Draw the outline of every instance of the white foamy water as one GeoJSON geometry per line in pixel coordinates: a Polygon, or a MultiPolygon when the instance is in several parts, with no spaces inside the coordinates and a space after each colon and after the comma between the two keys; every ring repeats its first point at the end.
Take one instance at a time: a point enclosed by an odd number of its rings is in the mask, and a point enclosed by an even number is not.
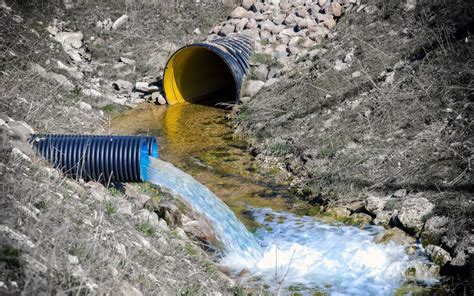
{"type": "Polygon", "coordinates": [[[221,263],[230,267],[237,273],[243,269],[249,270],[248,278],[255,279],[268,285],[271,292],[279,292],[288,293],[288,289],[297,290],[301,293],[310,295],[315,291],[323,291],[331,295],[392,295],[403,282],[405,270],[416,262],[427,261],[425,257],[411,258],[404,252],[404,247],[395,244],[381,245],[373,242],[375,236],[384,230],[380,227],[372,226],[363,230],[355,227],[339,225],[329,225],[312,217],[301,217],[283,212],[274,212],[270,209],[252,209],[253,214],[258,222],[263,226],[254,237],[219,198],[192,177],[178,169],[171,164],[157,159],[152,159],[148,173],[150,182],[164,187],[180,196],[198,212],[207,217],[211,222],[217,237],[223,244],[224,250],[221,263]],[[275,219],[265,219],[270,213],[275,219]]]}

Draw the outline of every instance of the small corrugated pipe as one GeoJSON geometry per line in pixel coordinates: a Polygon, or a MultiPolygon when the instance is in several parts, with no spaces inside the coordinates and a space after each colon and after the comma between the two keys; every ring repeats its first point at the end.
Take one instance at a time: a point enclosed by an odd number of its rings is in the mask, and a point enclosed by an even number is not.
{"type": "Polygon", "coordinates": [[[127,182],[140,182],[148,180],[147,169],[150,161],[149,157],[158,158],[158,145],[155,137],[145,136],[97,135],[40,134],[39,134],[30,135],[29,142],[37,152],[57,169],[62,171],[66,176],[74,178],[81,178],[87,181],[92,180],[98,181],[104,183],[127,182]]]}
{"type": "Polygon", "coordinates": [[[222,102],[237,102],[240,98],[243,81],[250,67],[249,64],[254,45],[251,36],[233,34],[226,37],[217,38],[211,41],[188,45],[179,49],[169,58],[164,71],[163,83],[164,91],[167,102],[171,105],[184,102],[211,105],[222,102]]]}

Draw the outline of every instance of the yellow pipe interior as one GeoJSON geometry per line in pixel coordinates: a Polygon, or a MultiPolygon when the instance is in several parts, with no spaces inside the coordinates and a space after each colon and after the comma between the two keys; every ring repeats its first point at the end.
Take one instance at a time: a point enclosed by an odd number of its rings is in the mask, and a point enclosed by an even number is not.
{"type": "Polygon", "coordinates": [[[235,101],[236,92],[236,88],[233,76],[228,66],[217,54],[206,48],[195,46],[190,46],[182,49],[175,53],[168,62],[164,75],[164,79],[163,83],[167,101],[170,105],[187,102],[213,105],[218,102],[235,101]]]}

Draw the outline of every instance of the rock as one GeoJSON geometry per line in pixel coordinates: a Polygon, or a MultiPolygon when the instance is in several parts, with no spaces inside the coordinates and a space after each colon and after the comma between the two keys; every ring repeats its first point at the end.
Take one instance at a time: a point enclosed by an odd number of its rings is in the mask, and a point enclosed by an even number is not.
{"type": "Polygon", "coordinates": [[[331,30],[332,29],[336,26],[336,23],[334,19],[327,19],[323,22],[326,27],[331,30]]]}
{"type": "Polygon", "coordinates": [[[394,197],[398,198],[402,198],[406,196],[407,194],[407,190],[405,189],[398,189],[400,190],[396,190],[393,194],[394,197]]]}
{"type": "Polygon", "coordinates": [[[447,225],[449,221],[448,217],[442,216],[433,216],[427,220],[424,226],[423,231],[421,234],[421,238],[424,245],[432,244],[436,245],[440,244],[442,236],[448,231],[447,225]]]}
{"type": "Polygon", "coordinates": [[[168,225],[164,219],[159,219],[158,228],[158,230],[161,230],[159,231],[163,233],[167,233],[169,232],[169,228],[168,225]]]}
{"type": "Polygon", "coordinates": [[[196,28],[193,30],[193,34],[200,35],[203,33],[201,32],[200,28],[196,27],[198,28],[196,28]]]}
{"type": "Polygon", "coordinates": [[[60,43],[63,47],[71,47],[77,49],[81,48],[82,47],[83,33],[79,31],[80,32],[61,32],[57,34],[56,35],[54,39],[60,43]]]}
{"type": "Polygon", "coordinates": [[[213,231],[211,226],[202,219],[201,219],[197,221],[191,221],[184,224],[183,227],[184,231],[191,236],[196,238],[202,241],[210,242],[214,243],[218,241],[213,231]]]}
{"type": "Polygon", "coordinates": [[[434,207],[432,203],[425,198],[418,194],[415,195],[408,195],[402,202],[401,208],[397,217],[399,221],[403,226],[405,228],[411,231],[418,231],[422,229],[423,225],[423,217],[431,212],[434,207]]]}
{"type": "Polygon", "coordinates": [[[255,19],[249,19],[245,26],[245,29],[253,29],[257,27],[257,23],[255,19]]]}
{"type": "Polygon", "coordinates": [[[84,102],[79,102],[79,109],[86,111],[88,111],[92,110],[92,106],[91,105],[84,102]]]}
{"type": "Polygon", "coordinates": [[[134,217],[134,218],[139,224],[147,223],[155,229],[159,229],[160,225],[158,216],[155,212],[151,212],[146,209],[141,209],[134,217]]]}
{"type": "Polygon", "coordinates": [[[361,71],[358,70],[354,72],[351,74],[352,79],[353,78],[357,78],[361,76],[362,75],[361,71]]]}
{"type": "Polygon", "coordinates": [[[256,95],[263,87],[265,83],[262,81],[254,80],[250,80],[248,83],[248,84],[245,91],[245,95],[252,96],[256,95]]]}
{"type": "Polygon", "coordinates": [[[245,8],[241,7],[237,7],[230,13],[230,17],[232,18],[236,18],[239,19],[243,18],[246,12],[247,12],[245,8]]]}
{"type": "Polygon", "coordinates": [[[320,7],[322,7],[326,4],[327,0],[319,0],[318,2],[320,7]]]}
{"type": "Polygon", "coordinates": [[[66,70],[69,74],[72,77],[78,80],[79,80],[83,79],[84,75],[83,73],[77,70],[77,67],[73,66],[67,66],[60,61],[58,60],[57,62],[58,68],[62,70],[66,70]]]}
{"type": "Polygon", "coordinates": [[[187,240],[188,238],[185,232],[182,228],[178,227],[176,227],[173,231],[177,238],[181,239],[182,240],[187,240]]]}
{"type": "Polygon", "coordinates": [[[445,250],[438,246],[432,245],[428,245],[425,249],[427,254],[429,255],[432,261],[441,267],[445,265],[446,263],[450,262],[452,258],[451,257],[449,253],[445,250]]]}
{"type": "Polygon", "coordinates": [[[145,93],[146,93],[150,92],[149,83],[147,82],[136,82],[135,85],[134,89],[145,93]]]}
{"type": "Polygon", "coordinates": [[[304,18],[310,15],[309,14],[309,13],[304,6],[300,6],[296,11],[296,15],[300,17],[304,18]]]}
{"type": "Polygon", "coordinates": [[[219,33],[220,35],[225,36],[226,36],[234,32],[235,30],[235,26],[230,24],[225,24],[221,29],[219,33]]]}
{"type": "Polygon", "coordinates": [[[333,19],[333,16],[320,13],[317,13],[315,16],[315,18],[318,23],[322,23],[327,20],[329,19],[333,19]]]}
{"type": "Polygon", "coordinates": [[[168,225],[175,226],[181,226],[183,225],[182,218],[182,214],[181,212],[176,205],[166,201],[162,201],[164,202],[160,202],[156,207],[155,210],[160,218],[164,219],[167,223],[168,225]]]}
{"type": "Polygon", "coordinates": [[[131,65],[135,65],[136,63],[136,61],[135,60],[124,57],[120,57],[119,61],[125,63],[123,64],[131,65]]]}
{"type": "Polygon", "coordinates": [[[112,30],[116,30],[123,26],[127,21],[128,21],[129,17],[128,15],[123,15],[117,19],[113,24],[111,28],[112,30]]]}
{"type": "Polygon", "coordinates": [[[238,23],[236,26],[236,32],[239,32],[243,30],[246,26],[249,21],[249,19],[247,18],[242,18],[238,23]]]}
{"type": "Polygon", "coordinates": [[[134,85],[130,82],[125,80],[119,79],[112,83],[113,88],[117,91],[123,92],[124,91],[128,92],[132,90],[133,86],[134,85]]]}
{"type": "Polygon", "coordinates": [[[65,8],[67,10],[71,9],[75,7],[74,1],[72,0],[64,0],[62,1],[65,8]]]}
{"type": "Polygon", "coordinates": [[[268,69],[266,65],[265,64],[261,64],[254,70],[254,74],[258,81],[259,80],[264,81],[267,79],[268,69]]]}
{"type": "Polygon", "coordinates": [[[267,80],[264,86],[264,87],[268,87],[273,85],[279,81],[281,79],[275,78],[271,78],[267,80]]]}
{"type": "Polygon", "coordinates": [[[275,25],[279,25],[283,24],[284,20],[285,22],[286,15],[284,14],[278,13],[280,14],[278,14],[274,17],[273,17],[272,21],[275,25]]]}
{"type": "Polygon", "coordinates": [[[351,213],[348,209],[339,207],[335,207],[327,210],[326,212],[338,220],[345,219],[349,217],[351,213]]]}
{"type": "Polygon", "coordinates": [[[390,222],[391,217],[391,213],[382,211],[377,213],[375,218],[373,219],[373,223],[376,225],[388,226],[390,222]]]}
{"type": "Polygon", "coordinates": [[[352,224],[360,225],[362,227],[372,222],[372,218],[370,215],[363,213],[354,213],[349,217],[351,220],[352,224]]]}
{"type": "Polygon", "coordinates": [[[92,89],[85,89],[81,90],[81,92],[84,96],[89,97],[98,98],[102,97],[102,95],[99,91],[92,89]]]}
{"type": "Polygon", "coordinates": [[[385,197],[380,197],[372,195],[368,197],[367,197],[364,204],[365,209],[371,214],[374,215],[383,210],[386,203],[388,199],[385,197]]]}
{"type": "Polygon", "coordinates": [[[18,148],[16,147],[14,147],[11,152],[11,155],[16,159],[20,159],[24,161],[31,162],[31,158],[29,157],[18,148]]]}
{"type": "Polygon", "coordinates": [[[274,29],[275,25],[273,22],[266,20],[268,21],[264,21],[261,25],[260,23],[260,28],[261,30],[265,30],[269,32],[273,32],[273,27],[274,29]]]}
{"type": "Polygon", "coordinates": [[[79,260],[77,256],[67,255],[67,257],[69,264],[74,265],[75,265],[79,264],[79,260]]]}
{"type": "Polygon", "coordinates": [[[318,25],[311,28],[311,32],[309,36],[310,39],[315,41],[318,42],[322,41],[325,37],[326,38],[329,33],[329,29],[323,26],[318,25]]]}
{"type": "Polygon", "coordinates": [[[289,26],[295,26],[303,19],[293,14],[290,14],[285,18],[284,23],[285,24],[289,26]]]}
{"type": "Polygon", "coordinates": [[[327,14],[332,15],[336,17],[340,17],[342,14],[342,9],[341,5],[337,2],[331,2],[324,6],[325,12],[327,14]]]}
{"type": "Polygon", "coordinates": [[[66,78],[66,76],[52,72],[48,72],[47,77],[50,81],[54,81],[56,82],[65,89],[69,91],[71,91],[75,88],[73,84],[66,78]]]}
{"type": "Polygon", "coordinates": [[[28,139],[31,134],[34,134],[34,130],[28,124],[23,121],[13,121],[13,120],[8,122],[9,129],[15,139],[16,138],[25,141],[28,139]]]}
{"type": "Polygon", "coordinates": [[[341,61],[342,60],[337,59],[336,62],[335,67],[334,65],[334,70],[338,71],[342,71],[348,69],[349,67],[349,65],[348,64],[341,61]]]}
{"type": "Polygon", "coordinates": [[[391,242],[401,245],[408,245],[413,244],[417,241],[412,237],[407,234],[402,230],[398,228],[391,228],[381,233],[375,237],[374,242],[378,243],[387,244],[391,242]]]}
{"type": "Polygon", "coordinates": [[[92,42],[92,46],[96,48],[100,48],[105,46],[105,40],[99,37],[97,38],[92,42]]]}
{"type": "Polygon", "coordinates": [[[242,7],[246,9],[247,10],[248,10],[254,5],[256,1],[254,0],[243,0],[242,5],[242,7]]]}
{"type": "Polygon", "coordinates": [[[166,99],[162,96],[160,92],[154,92],[151,97],[153,101],[154,102],[155,102],[160,105],[165,105],[167,103],[166,99]]]}

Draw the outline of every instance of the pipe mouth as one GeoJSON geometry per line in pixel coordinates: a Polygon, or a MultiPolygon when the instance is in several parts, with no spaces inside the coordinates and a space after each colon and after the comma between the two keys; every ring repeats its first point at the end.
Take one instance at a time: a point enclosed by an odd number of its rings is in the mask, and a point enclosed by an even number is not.
{"type": "Polygon", "coordinates": [[[190,45],[175,52],[169,60],[165,69],[163,82],[166,99],[169,105],[186,102],[207,105],[214,105],[220,102],[234,101],[238,100],[238,87],[233,73],[227,62],[224,58],[214,51],[212,47],[209,48],[202,45],[190,45]]]}
{"type": "Polygon", "coordinates": [[[144,182],[150,179],[149,176],[149,168],[151,164],[151,159],[149,158],[158,158],[158,145],[155,137],[150,137],[142,142],[140,149],[139,163],[140,167],[140,178],[142,182],[144,182]]]}

